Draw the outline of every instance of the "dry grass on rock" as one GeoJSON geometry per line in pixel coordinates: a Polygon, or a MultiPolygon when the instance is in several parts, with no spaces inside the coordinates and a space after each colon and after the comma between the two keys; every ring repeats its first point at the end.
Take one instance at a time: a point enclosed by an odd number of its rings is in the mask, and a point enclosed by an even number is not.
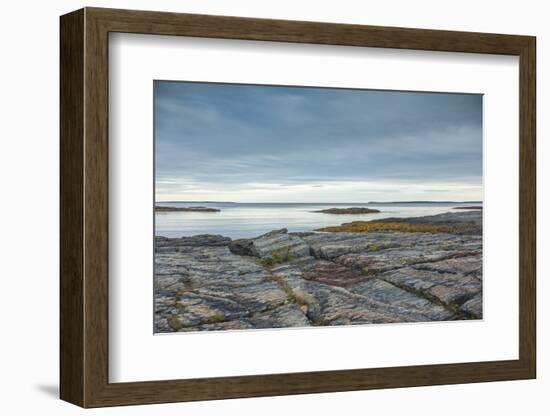
{"type": "Polygon", "coordinates": [[[466,224],[443,225],[439,224],[412,224],[400,222],[379,222],[355,221],[337,226],[332,226],[321,228],[315,231],[330,232],[359,232],[363,233],[372,232],[415,232],[438,233],[450,233],[466,231],[473,226],[466,224]]]}

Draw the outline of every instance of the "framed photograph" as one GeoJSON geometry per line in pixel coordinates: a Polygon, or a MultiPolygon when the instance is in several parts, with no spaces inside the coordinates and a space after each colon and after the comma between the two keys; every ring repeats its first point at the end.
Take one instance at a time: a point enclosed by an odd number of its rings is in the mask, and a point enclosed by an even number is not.
{"type": "Polygon", "coordinates": [[[92,407],[526,379],[536,377],[535,288],[535,37],[91,8],[61,16],[61,398],[83,407],[92,407]]]}

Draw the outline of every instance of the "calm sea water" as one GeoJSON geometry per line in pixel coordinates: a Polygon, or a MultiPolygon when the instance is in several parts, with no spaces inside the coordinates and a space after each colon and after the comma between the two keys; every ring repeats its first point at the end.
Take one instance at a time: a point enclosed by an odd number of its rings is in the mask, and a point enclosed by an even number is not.
{"type": "Polygon", "coordinates": [[[450,202],[427,202],[380,204],[367,204],[353,203],[349,204],[321,203],[237,203],[215,202],[160,202],[156,205],[180,207],[205,206],[222,210],[214,213],[186,212],[156,212],[155,217],[156,235],[170,237],[190,236],[200,234],[220,234],[234,239],[255,237],[275,229],[286,228],[291,232],[311,231],[324,226],[338,225],[342,223],[360,220],[366,221],[390,217],[407,217],[431,215],[447,212],[452,212],[454,207],[463,206],[476,206],[482,204],[469,202],[462,203],[450,202]],[[378,209],[381,213],[354,215],[337,215],[311,212],[332,207],[344,208],[349,207],[368,207],[378,209]]]}

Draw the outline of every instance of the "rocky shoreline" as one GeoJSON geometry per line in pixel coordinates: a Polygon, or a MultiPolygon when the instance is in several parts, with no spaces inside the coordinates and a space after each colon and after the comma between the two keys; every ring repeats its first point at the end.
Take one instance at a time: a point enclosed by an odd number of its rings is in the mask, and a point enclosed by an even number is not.
{"type": "Polygon", "coordinates": [[[441,321],[482,318],[482,255],[481,212],[477,210],[448,213],[426,217],[376,220],[378,224],[400,224],[404,227],[419,226],[437,226],[437,232],[397,231],[325,232],[290,233],[285,229],[275,230],[256,238],[235,240],[219,235],[202,235],[178,238],[157,237],[155,246],[155,332],[196,331],[384,323],[441,321]]]}

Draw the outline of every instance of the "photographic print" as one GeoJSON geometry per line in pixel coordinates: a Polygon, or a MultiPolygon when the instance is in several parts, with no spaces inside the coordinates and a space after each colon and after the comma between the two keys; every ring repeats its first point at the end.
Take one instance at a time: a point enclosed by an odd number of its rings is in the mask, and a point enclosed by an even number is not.
{"type": "Polygon", "coordinates": [[[482,319],[482,238],[483,187],[482,166],[482,94],[416,92],[314,87],[163,81],[154,81],[155,202],[154,207],[154,333],[160,333],[427,322],[482,319]]]}

